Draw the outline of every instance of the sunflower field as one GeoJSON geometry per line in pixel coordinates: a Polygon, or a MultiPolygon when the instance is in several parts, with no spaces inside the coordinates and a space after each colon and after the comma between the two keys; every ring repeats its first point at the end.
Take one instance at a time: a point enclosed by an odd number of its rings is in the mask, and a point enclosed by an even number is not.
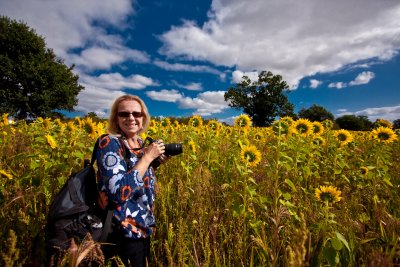
{"type": "MultiPolygon", "coordinates": [[[[184,152],[171,158],[157,170],[156,220],[157,227],[151,243],[151,266],[400,266],[400,149],[399,132],[394,131],[389,123],[384,123],[369,132],[354,132],[343,130],[332,130],[332,121],[313,122],[303,119],[295,120],[285,117],[264,128],[252,127],[250,118],[241,114],[231,127],[214,120],[205,123],[200,116],[192,116],[186,126],[166,118],[161,121],[154,121],[143,136],[162,139],[167,143],[183,143],[184,152]]],[[[0,266],[18,266],[41,262],[44,254],[42,233],[51,200],[72,173],[82,168],[84,160],[90,158],[92,148],[97,138],[107,131],[107,123],[78,118],[67,121],[38,119],[28,124],[24,122],[11,123],[5,113],[0,123],[0,229],[0,266]]],[[[83,243],[66,255],[63,265],[77,266],[83,257],[83,243]]],[[[85,246],[86,250],[95,250],[84,254],[96,258],[95,246],[85,246]]],[[[101,254],[96,257],[102,263],[101,254]]]]}

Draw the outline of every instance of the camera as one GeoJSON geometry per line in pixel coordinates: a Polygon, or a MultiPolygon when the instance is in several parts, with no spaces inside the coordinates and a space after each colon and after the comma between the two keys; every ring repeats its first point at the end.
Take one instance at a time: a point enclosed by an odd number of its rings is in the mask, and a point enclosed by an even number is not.
{"type": "MultiPolygon", "coordinates": [[[[183,153],[183,148],[182,144],[178,143],[168,143],[170,144],[165,144],[165,150],[164,155],[167,156],[174,156],[183,153]]],[[[156,168],[161,164],[160,159],[158,156],[152,163],[153,167],[156,168]]],[[[146,146],[151,144],[152,143],[158,141],[156,140],[151,139],[153,138],[147,137],[144,143],[145,145],[146,146]]]]}

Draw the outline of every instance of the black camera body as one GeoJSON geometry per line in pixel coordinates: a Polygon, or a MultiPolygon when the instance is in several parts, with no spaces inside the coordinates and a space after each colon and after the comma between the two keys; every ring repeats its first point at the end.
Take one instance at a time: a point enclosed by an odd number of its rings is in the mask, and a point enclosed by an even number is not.
{"type": "MultiPolygon", "coordinates": [[[[169,144],[165,144],[165,150],[164,155],[167,156],[174,156],[183,153],[183,148],[182,144],[178,143],[167,143],[169,144]]],[[[152,166],[155,168],[156,168],[161,164],[160,159],[159,157],[152,162],[152,166]]],[[[144,143],[145,145],[146,146],[152,143],[158,141],[151,139],[153,138],[147,137],[144,143]]]]}

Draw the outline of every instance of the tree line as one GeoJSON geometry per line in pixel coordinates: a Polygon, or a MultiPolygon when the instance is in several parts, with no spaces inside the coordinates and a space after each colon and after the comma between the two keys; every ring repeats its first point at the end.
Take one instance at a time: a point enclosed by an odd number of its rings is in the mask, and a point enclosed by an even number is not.
{"type": "MultiPolygon", "coordinates": [[[[78,101],[78,94],[85,88],[78,83],[79,76],[73,73],[74,66],[68,66],[54,54],[53,50],[46,47],[45,39],[28,26],[24,22],[13,20],[5,16],[0,16],[0,68],[0,113],[7,113],[16,119],[33,119],[37,117],[64,117],[62,111],[73,111],[78,101]]],[[[377,122],[371,122],[367,116],[345,115],[335,119],[333,114],[321,106],[315,104],[308,108],[303,108],[296,114],[294,110],[294,106],[288,99],[289,87],[280,75],[275,75],[269,71],[262,71],[258,76],[258,81],[253,81],[248,77],[244,76],[240,82],[226,91],[224,98],[229,106],[245,113],[252,119],[254,126],[260,127],[269,126],[279,117],[289,116],[295,119],[304,118],[313,121],[322,121],[328,119],[334,121],[338,128],[353,130],[370,130],[377,122]]],[[[395,129],[400,129],[400,118],[392,122],[395,129]]],[[[171,118],[180,122],[185,122],[190,118],[171,118]]],[[[98,119],[93,111],[86,115],[98,119]]]]}

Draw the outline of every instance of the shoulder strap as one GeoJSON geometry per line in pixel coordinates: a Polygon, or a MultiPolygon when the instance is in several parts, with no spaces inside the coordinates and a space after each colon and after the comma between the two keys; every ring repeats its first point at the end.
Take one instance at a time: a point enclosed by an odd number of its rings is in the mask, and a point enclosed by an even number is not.
{"type": "Polygon", "coordinates": [[[118,137],[118,139],[121,145],[122,146],[124,159],[127,165],[127,166],[129,170],[132,166],[131,167],[130,156],[131,156],[129,150],[126,146],[122,137],[118,137]]]}
{"type": "Polygon", "coordinates": [[[108,135],[109,134],[104,134],[102,135],[97,139],[92,152],[92,155],[90,163],[93,167],[95,160],[96,162],[96,153],[99,146],[100,140],[104,137],[108,135]]]}

